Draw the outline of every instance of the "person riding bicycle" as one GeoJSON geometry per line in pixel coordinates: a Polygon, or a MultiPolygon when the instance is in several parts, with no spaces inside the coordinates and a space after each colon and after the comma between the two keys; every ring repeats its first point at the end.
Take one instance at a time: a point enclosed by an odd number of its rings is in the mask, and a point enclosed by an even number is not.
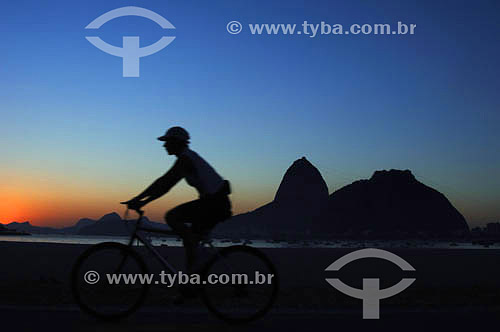
{"type": "Polygon", "coordinates": [[[203,233],[210,231],[216,224],[232,216],[231,203],[228,196],[230,192],[229,182],[225,180],[215,171],[213,167],[195,152],[189,148],[190,135],[184,128],[176,126],[167,130],[165,134],[157,139],[164,142],[164,147],[169,155],[175,155],[177,159],[173,166],[162,176],[156,180],[139,195],[125,202],[130,209],[139,210],[143,206],[167,193],[174,185],[184,178],[188,184],[196,188],[199,194],[199,199],[182,204],[168,211],[165,216],[166,223],[182,238],[186,253],[186,270],[191,271],[195,258],[195,250],[199,240],[203,233]],[[190,228],[186,223],[192,223],[190,228]]]}

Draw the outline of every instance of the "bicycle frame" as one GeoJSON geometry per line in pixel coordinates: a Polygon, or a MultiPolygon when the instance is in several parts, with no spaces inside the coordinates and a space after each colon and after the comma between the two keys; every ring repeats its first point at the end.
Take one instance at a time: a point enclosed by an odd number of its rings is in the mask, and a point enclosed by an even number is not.
{"type": "Polygon", "coordinates": [[[140,232],[145,231],[164,234],[173,235],[177,235],[175,232],[171,231],[152,230],[147,228],[141,227],[141,223],[144,211],[135,211],[139,213],[139,218],[135,224],[134,231],[132,232],[130,240],[128,246],[132,248],[134,240],[139,240],[148,250],[154,254],[154,255],[162,265],[172,273],[175,274],[179,271],[169,263],[145,238],[140,232]]]}
{"type": "MultiPolygon", "coordinates": [[[[178,234],[171,230],[164,230],[141,227],[141,223],[144,211],[140,210],[134,210],[139,214],[139,218],[137,220],[135,224],[134,230],[131,235],[128,245],[129,247],[133,247],[133,243],[136,239],[142,243],[148,250],[154,254],[154,255],[162,265],[172,273],[175,274],[179,271],[167,261],[144,237],[140,232],[143,231],[161,234],[172,235],[178,236],[178,234]]],[[[212,249],[212,254],[221,258],[220,254],[213,245],[210,240],[201,242],[209,245],[210,249],[212,249]]],[[[230,268],[224,260],[223,262],[227,268],[230,268]]],[[[125,214],[127,216],[128,209],[125,214]]]]}
{"type": "MultiPolygon", "coordinates": [[[[99,318],[114,319],[122,318],[130,314],[139,308],[147,292],[147,285],[142,285],[140,296],[132,305],[125,310],[119,309],[116,313],[108,312],[109,308],[114,309],[115,304],[103,305],[100,298],[96,304],[97,308],[87,303],[85,297],[81,297],[82,291],[79,273],[84,272],[82,268],[90,255],[103,250],[118,249],[121,253],[121,260],[115,273],[119,273],[127,260],[134,258],[142,270],[147,270],[145,263],[132,247],[135,240],[141,243],[152,253],[165,269],[176,275],[179,271],[168,262],[153,246],[143,232],[161,233],[171,235],[178,235],[165,224],[157,223],[150,224],[143,219],[144,212],[140,210],[135,210],[139,215],[132,230],[127,226],[131,234],[128,246],[114,242],[107,242],[90,247],[79,257],[72,270],[71,279],[72,291],[79,306],[88,313],[99,318]]],[[[247,264],[237,256],[237,262],[230,262],[226,259],[234,253],[249,255],[263,264],[275,276],[276,272],[275,268],[266,256],[254,248],[241,245],[227,247],[220,250],[212,244],[211,239],[204,233],[205,238],[201,239],[201,243],[209,245],[210,249],[215,250],[215,255],[205,262],[202,268],[196,270],[201,272],[204,278],[208,278],[211,267],[218,263],[220,258],[229,271],[236,265],[247,264]]],[[[229,303],[229,312],[218,307],[216,298],[214,298],[202,289],[197,287],[195,291],[202,291],[200,294],[206,307],[219,318],[228,322],[239,323],[252,321],[263,316],[270,308],[275,300],[278,288],[278,279],[274,278],[272,285],[272,291],[264,302],[260,303],[257,311],[251,310],[249,316],[233,315],[233,302],[229,303]],[[260,307],[261,303],[265,306],[260,307]]],[[[244,283],[232,285],[235,291],[228,295],[232,297],[245,297],[249,294],[244,283]]],[[[127,220],[127,210],[124,219],[127,220]]]]}

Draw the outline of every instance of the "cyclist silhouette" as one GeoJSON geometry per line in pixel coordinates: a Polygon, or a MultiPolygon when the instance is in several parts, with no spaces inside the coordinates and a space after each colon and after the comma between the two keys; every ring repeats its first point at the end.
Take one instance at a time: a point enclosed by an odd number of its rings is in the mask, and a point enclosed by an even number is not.
{"type": "Polygon", "coordinates": [[[232,216],[231,203],[228,196],[230,192],[229,182],[225,180],[200,156],[189,148],[189,141],[190,137],[187,131],[180,127],[171,127],[165,134],[157,139],[163,142],[168,154],[175,155],[177,159],[173,166],[162,176],[156,180],[139,195],[123,203],[127,204],[128,208],[138,210],[143,206],[167,193],[176,183],[185,178],[187,183],[196,188],[199,194],[199,199],[182,204],[167,212],[165,216],[166,223],[182,238],[186,253],[186,266],[189,273],[192,269],[195,258],[195,249],[202,235],[212,229],[217,223],[232,216]],[[190,227],[185,223],[192,223],[190,227]]]}

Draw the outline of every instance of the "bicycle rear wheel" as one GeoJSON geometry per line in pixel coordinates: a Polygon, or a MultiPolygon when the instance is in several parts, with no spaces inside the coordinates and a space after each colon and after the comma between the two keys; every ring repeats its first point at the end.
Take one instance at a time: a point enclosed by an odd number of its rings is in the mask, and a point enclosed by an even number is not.
{"type": "Polygon", "coordinates": [[[88,249],[78,258],[73,267],[71,277],[71,283],[74,299],[83,311],[97,318],[110,320],[123,318],[131,314],[138,309],[144,300],[149,287],[148,283],[140,282],[139,275],[147,275],[147,267],[141,257],[132,249],[120,243],[110,242],[105,242],[93,246],[88,249]],[[131,282],[133,277],[135,275],[135,282],[131,282]]]}
{"type": "Polygon", "coordinates": [[[203,285],[202,290],[202,300],[213,314],[224,321],[231,323],[245,323],[258,319],[267,313],[275,301],[277,296],[279,280],[274,266],[271,262],[260,250],[244,245],[239,245],[221,249],[207,264],[202,272],[201,279],[203,285]]]}

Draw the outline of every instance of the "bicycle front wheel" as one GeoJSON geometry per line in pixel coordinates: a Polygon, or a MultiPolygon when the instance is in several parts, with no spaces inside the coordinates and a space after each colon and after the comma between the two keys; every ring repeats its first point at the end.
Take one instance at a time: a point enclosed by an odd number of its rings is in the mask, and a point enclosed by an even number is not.
{"type": "Polygon", "coordinates": [[[275,301],[278,293],[278,277],[275,267],[264,253],[254,248],[243,245],[222,248],[207,264],[203,270],[201,278],[203,284],[202,291],[202,298],[207,307],[215,316],[229,323],[245,323],[258,319],[267,313],[275,301]]]}
{"type": "Polygon", "coordinates": [[[73,267],[71,277],[71,283],[74,299],[83,311],[97,318],[110,320],[123,318],[131,314],[139,308],[146,296],[149,285],[138,277],[147,275],[147,268],[142,258],[133,250],[124,244],[112,242],[105,242],[93,246],[88,249],[78,258],[73,267]]]}

